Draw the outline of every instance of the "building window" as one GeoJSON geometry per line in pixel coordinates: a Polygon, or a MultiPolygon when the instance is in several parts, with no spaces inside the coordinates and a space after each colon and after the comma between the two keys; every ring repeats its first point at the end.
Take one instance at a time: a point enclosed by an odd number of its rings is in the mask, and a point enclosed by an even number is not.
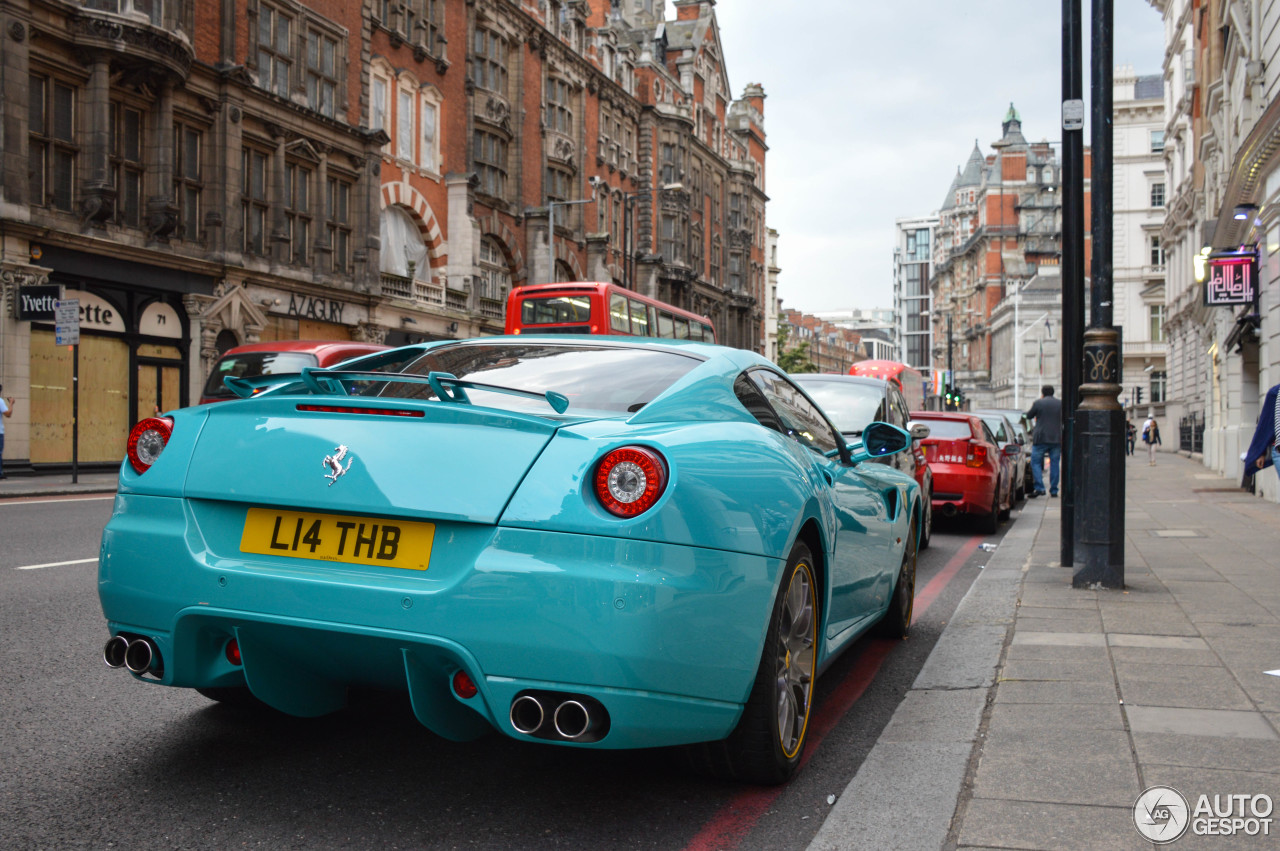
{"type": "Polygon", "coordinates": [[[571,92],[569,84],[565,81],[555,78],[549,78],[547,84],[547,95],[546,118],[548,129],[567,135],[572,135],[573,119],[571,92]]]}
{"type": "Polygon", "coordinates": [[[479,181],[479,192],[498,198],[505,198],[506,165],[507,161],[507,141],[490,133],[477,130],[474,135],[474,150],[475,168],[479,181]]]}
{"type": "Polygon", "coordinates": [[[1166,371],[1152,371],[1150,379],[1150,399],[1152,403],[1161,403],[1166,401],[1167,375],[1166,371]]]}
{"type": "Polygon", "coordinates": [[[507,75],[506,62],[507,50],[506,41],[501,37],[482,29],[477,29],[475,35],[475,47],[473,55],[473,69],[475,80],[475,85],[479,88],[505,95],[507,88],[507,75]]]}
{"type": "Polygon", "coordinates": [[[1165,259],[1164,250],[1160,235],[1155,234],[1150,236],[1150,251],[1151,265],[1156,266],[1161,266],[1165,265],[1165,259]]]}
{"type": "Polygon", "coordinates": [[[612,214],[611,241],[613,245],[623,249],[621,236],[624,216],[623,213],[623,203],[621,194],[615,194],[612,199],[612,214]]]}
{"type": "Polygon", "coordinates": [[[180,123],[175,123],[174,130],[175,167],[174,174],[174,200],[178,210],[178,232],[181,238],[193,241],[199,240],[200,203],[203,185],[201,175],[202,132],[180,123]]]}
{"type": "Polygon", "coordinates": [[[330,176],[327,181],[326,202],[326,226],[332,254],[333,272],[344,273],[349,271],[351,227],[349,221],[349,206],[350,184],[330,176]]]}
{"type": "Polygon", "coordinates": [[[729,203],[729,210],[727,226],[731,229],[738,229],[742,227],[742,194],[731,192],[728,197],[729,203]]]}
{"type": "Polygon", "coordinates": [[[76,162],[78,150],[74,144],[74,111],[75,89],[37,74],[29,77],[29,147],[28,174],[31,203],[69,212],[73,210],[73,190],[76,162]]]}
{"type": "Polygon", "coordinates": [[[438,171],[438,143],[437,130],[438,104],[423,99],[421,112],[422,142],[421,165],[432,171],[438,171]]]}
{"type": "Polygon", "coordinates": [[[142,151],[143,113],[116,103],[110,103],[110,142],[112,183],[117,193],[117,220],[122,224],[135,228],[141,226],[142,185],[145,168],[142,151]]]}
{"type": "Polygon", "coordinates": [[[665,263],[674,264],[680,260],[678,249],[678,237],[679,229],[676,215],[662,214],[660,224],[660,252],[665,263]]]}
{"type": "Polygon", "coordinates": [[[337,68],[339,45],[337,40],[314,29],[309,29],[307,36],[307,72],[306,87],[308,104],[310,108],[330,118],[336,117],[337,68]]]}
{"type": "Polygon", "coordinates": [[[742,255],[737,252],[730,252],[729,257],[729,288],[730,292],[738,293],[742,291],[743,282],[742,277],[742,255]]]}
{"type": "Polygon", "coordinates": [[[282,97],[289,97],[289,75],[291,64],[291,36],[293,21],[291,17],[265,4],[260,4],[258,14],[258,33],[257,56],[259,86],[282,97]]]}
{"type": "Polygon", "coordinates": [[[504,254],[498,241],[493,236],[485,236],[482,240],[480,254],[480,273],[478,295],[483,298],[498,300],[504,298],[511,287],[511,277],[504,254]]]}
{"type": "Polygon", "coordinates": [[[1154,130],[1150,132],[1150,148],[1152,153],[1162,153],[1164,150],[1164,137],[1165,135],[1163,130],[1154,130]]]}
{"type": "Polygon", "coordinates": [[[242,190],[243,250],[248,254],[262,256],[266,254],[266,225],[268,208],[267,199],[267,155],[256,150],[244,149],[242,156],[242,190]]]}
{"type": "Polygon", "coordinates": [[[670,142],[663,142],[660,146],[660,177],[662,184],[669,185],[677,182],[678,168],[677,146],[670,142]]]}
{"type": "Polygon", "coordinates": [[[414,137],[414,96],[412,92],[402,89],[398,90],[396,123],[397,127],[397,156],[402,159],[412,161],[414,157],[413,147],[414,137]]]}
{"type": "Polygon", "coordinates": [[[556,167],[548,166],[546,170],[546,193],[548,201],[564,201],[570,199],[572,179],[569,173],[556,167]]]}
{"type": "Polygon", "coordinates": [[[313,174],[312,170],[297,164],[289,164],[286,168],[285,195],[285,209],[287,228],[289,239],[289,256],[292,262],[300,264],[308,263],[311,240],[310,190],[313,174]]]}
{"type": "Polygon", "coordinates": [[[1152,342],[1161,343],[1166,341],[1165,325],[1166,309],[1166,305],[1162,304],[1149,305],[1149,323],[1150,339],[1152,342]]]}
{"type": "Polygon", "coordinates": [[[371,128],[375,130],[389,130],[387,119],[387,95],[389,87],[386,79],[375,76],[372,80],[371,128]]]}
{"type": "Polygon", "coordinates": [[[1150,193],[1151,207],[1156,208],[1162,208],[1165,204],[1165,184],[1162,182],[1152,183],[1150,193]]]}

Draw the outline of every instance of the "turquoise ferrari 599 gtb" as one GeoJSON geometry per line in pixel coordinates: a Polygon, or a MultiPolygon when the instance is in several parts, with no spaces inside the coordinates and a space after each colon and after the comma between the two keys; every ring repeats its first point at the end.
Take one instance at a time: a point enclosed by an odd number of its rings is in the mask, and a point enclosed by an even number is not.
{"type": "Polygon", "coordinates": [[[102,540],[98,591],[111,634],[103,658],[147,682],[196,689],[213,700],[259,703],[296,716],[317,716],[343,708],[350,687],[404,690],[420,723],[444,738],[466,741],[494,729],[514,738],[589,749],[686,745],[697,762],[722,775],[759,783],[783,783],[800,765],[818,672],[871,626],[901,638],[910,626],[921,497],[914,479],[868,459],[905,450],[911,438],[890,424],[874,423],[850,446],[821,410],[775,365],[750,352],[693,342],[516,336],[419,344],[301,373],[227,380],[240,400],[172,411],[138,423],[130,435],[114,510],[102,540]]]}

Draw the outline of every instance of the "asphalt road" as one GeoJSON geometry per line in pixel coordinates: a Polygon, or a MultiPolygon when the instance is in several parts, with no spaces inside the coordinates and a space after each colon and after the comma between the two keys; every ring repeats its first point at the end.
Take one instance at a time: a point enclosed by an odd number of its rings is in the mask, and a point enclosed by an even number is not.
{"type": "Polygon", "coordinates": [[[440,740],[418,725],[401,694],[359,694],[349,709],[326,718],[306,720],[215,705],[194,692],[146,684],[101,663],[101,647],[107,636],[96,593],[96,556],[100,532],[111,511],[110,499],[0,500],[0,709],[0,835],[4,848],[101,849],[349,848],[410,849],[671,849],[675,851],[805,849],[829,810],[828,797],[844,790],[908,688],[987,555],[976,544],[999,537],[974,536],[960,524],[939,527],[918,565],[916,625],[908,642],[863,639],[822,676],[804,770],[785,788],[745,787],[688,774],[674,751],[587,751],[516,742],[496,734],[465,745],[440,740]]]}

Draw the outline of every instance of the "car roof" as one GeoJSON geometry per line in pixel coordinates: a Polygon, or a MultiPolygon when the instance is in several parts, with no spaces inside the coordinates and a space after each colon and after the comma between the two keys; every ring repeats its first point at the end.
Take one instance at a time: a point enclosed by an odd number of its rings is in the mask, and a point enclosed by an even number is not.
{"type": "Polygon", "coordinates": [[[912,418],[949,419],[959,420],[980,419],[977,414],[970,412],[961,412],[929,411],[910,411],[912,418]]]}

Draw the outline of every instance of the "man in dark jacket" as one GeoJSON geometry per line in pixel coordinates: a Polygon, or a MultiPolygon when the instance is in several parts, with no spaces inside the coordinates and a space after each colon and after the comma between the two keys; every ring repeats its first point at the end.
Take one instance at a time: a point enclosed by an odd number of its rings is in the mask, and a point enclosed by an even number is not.
{"type": "Polygon", "coordinates": [[[1035,402],[1027,413],[1027,417],[1035,421],[1032,437],[1031,461],[1034,489],[1032,497],[1045,495],[1043,477],[1043,460],[1047,453],[1050,459],[1050,496],[1057,497],[1058,493],[1061,450],[1062,420],[1062,403],[1054,395],[1054,387],[1047,385],[1042,387],[1042,397],[1035,402]]]}

